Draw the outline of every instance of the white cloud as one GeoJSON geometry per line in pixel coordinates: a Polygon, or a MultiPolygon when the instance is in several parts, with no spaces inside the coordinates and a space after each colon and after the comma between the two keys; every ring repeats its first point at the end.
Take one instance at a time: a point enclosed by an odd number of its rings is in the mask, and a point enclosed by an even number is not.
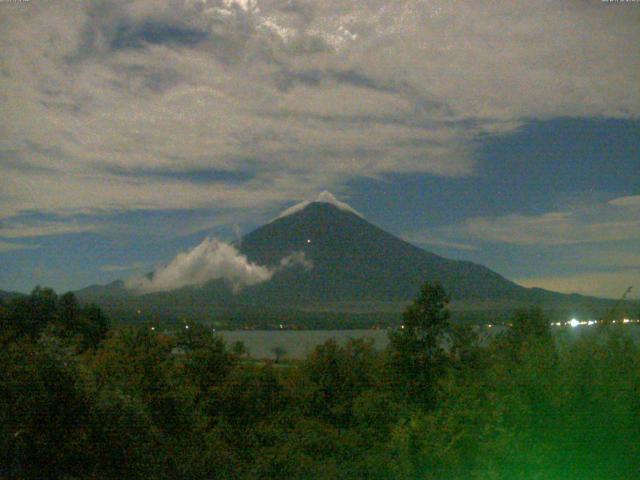
{"type": "Polygon", "coordinates": [[[517,213],[499,216],[481,216],[469,218],[459,223],[404,232],[403,238],[419,244],[442,246],[471,251],[479,249],[482,242],[527,247],[554,247],[583,245],[582,251],[586,251],[587,245],[595,245],[597,252],[591,254],[590,261],[603,256],[601,246],[609,244],[606,251],[611,253],[612,258],[631,258],[621,245],[640,240],[640,218],[633,208],[619,208],[623,206],[632,207],[635,197],[626,197],[603,203],[586,203],[560,210],[537,214],[521,214],[517,213]],[[611,245],[614,242],[618,244],[618,251],[613,251],[611,245]]]}
{"type": "Polygon", "coordinates": [[[610,202],[586,204],[577,207],[536,215],[513,214],[493,217],[475,217],[460,223],[406,233],[403,237],[420,244],[460,243],[459,247],[470,246],[466,257],[495,268],[495,263],[501,264],[498,269],[516,282],[529,287],[535,286],[562,292],[611,297],[619,297],[629,285],[640,290],[640,257],[637,246],[640,242],[640,219],[633,208],[620,208],[610,202]],[[501,254],[498,258],[489,252],[499,246],[501,254]],[[537,271],[535,275],[530,274],[533,268],[537,271]]]}
{"type": "Polygon", "coordinates": [[[562,275],[518,278],[514,279],[515,282],[527,287],[538,287],[565,293],[578,293],[586,295],[592,295],[613,298],[620,298],[629,286],[633,287],[631,293],[627,298],[631,299],[640,298],[640,270],[631,270],[629,271],[605,272],[591,272],[567,275],[562,275]]]}
{"type": "Polygon", "coordinates": [[[5,242],[0,240],[0,253],[11,252],[21,250],[31,249],[35,249],[40,248],[40,245],[24,244],[15,243],[11,242],[5,242]]]}
{"type": "Polygon", "coordinates": [[[458,236],[466,236],[489,242],[522,245],[572,245],[584,243],[595,243],[621,241],[626,241],[636,239],[640,240],[640,219],[633,215],[617,215],[608,210],[598,210],[597,216],[578,211],[564,211],[552,212],[539,215],[526,215],[514,214],[498,217],[478,217],[470,219],[457,226],[445,227],[444,230],[450,233],[456,232],[458,236]]]}
{"type": "Polygon", "coordinates": [[[313,268],[313,262],[306,258],[305,252],[294,252],[281,260],[279,266],[275,271],[280,271],[284,270],[298,266],[304,268],[305,270],[309,270],[313,268]]]}
{"type": "Polygon", "coordinates": [[[278,271],[299,265],[307,269],[312,268],[312,263],[305,258],[304,253],[296,252],[282,259],[279,266],[274,268],[259,265],[251,262],[232,245],[214,239],[206,238],[203,242],[191,250],[179,254],[165,266],[158,268],[150,279],[145,276],[136,276],[129,279],[126,283],[127,287],[139,293],[150,293],[174,290],[189,286],[201,286],[210,281],[214,280],[223,279],[229,283],[236,292],[248,286],[268,281],[278,271]]]}
{"type": "Polygon", "coordinates": [[[135,270],[141,270],[149,267],[146,262],[135,262],[129,265],[115,265],[109,264],[101,266],[100,269],[101,271],[110,273],[115,272],[121,272],[135,270]]]}
{"type": "Polygon", "coordinates": [[[190,251],[178,254],[169,264],[155,271],[151,279],[141,276],[135,277],[127,281],[128,287],[141,293],[147,293],[173,290],[188,286],[200,286],[209,281],[219,279],[227,279],[236,291],[246,286],[267,281],[272,277],[273,273],[266,267],[251,263],[245,256],[240,254],[234,246],[212,239],[205,239],[202,243],[190,251]]]}
{"type": "Polygon", "coordinates": [[[244,11],[254,10],[257,6],[257,0],[223,0],[224,5],[229,8],[236,6],[240,8],[244,11]]]}
{"type": "Polygon", "coordinates": [[[96,231],[100,229],[100,225],[88,223],[82,224],[75,221],[65,222],[64,220],[54,221],[29,221],[9,219],[5,221],[0,226],[0,237],[11,238],[17,238],[38,237],[60,235],[72,234],[96,231]]]}
{"type": "Polygon", "coordinates": [[[471,244],[434,236],[432,232],[418,231],[420,232],[407,232],[401,235],[404,240],[421,246],[429,246],[468,251],[477,251],[479,248],[471,244]]]}
{"type": "Polygon", "coordinates": [[[0,95],[0,209],[6,218],[29,211],[106,213],[142,209],[275,207],[324,188],[340,188],[356,177],[378,176],[393,172],[425,172],[443,176],[464,176],[474,172],[474,145],[480,136],[510,133],[529,120],[563,116],[636,118],[640,113],[640,95],[635,81],[639,76],[640,9],[594,2],[477,2],[402,0],[251,1],[121,0],[110,2],[31,2],[24,8],[4,9],[0,27],[1,56],[0,95]],[[214,181],[195,183],[178,174],[193,171],[251,173],[245,182],[214,181]]]}
{"type": "Polygon", "coordinates": [[[629,196],[617,198],[610,201],[609,204],[621,207],[626,207],[635,208],[640,207],[640,195],[635,195],[633,196],[629,196]]]}

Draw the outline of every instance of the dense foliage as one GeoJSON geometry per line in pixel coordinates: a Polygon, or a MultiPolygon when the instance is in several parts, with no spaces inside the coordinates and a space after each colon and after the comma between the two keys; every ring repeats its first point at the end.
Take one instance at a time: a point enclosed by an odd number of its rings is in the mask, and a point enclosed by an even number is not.
{"type": "Polygon", "coordinates": [[[390,334],[390,348],[378,353],[368,341],[354,340],[342,346],[331,340],[319,346],[305,360],[272,362],[251,359],[242,345],[228,346],[204,327],[194,327],[171,336],[149,326],[110,328],[98,308],[79,306],[70,293],[59,297],[50,290],[37,289],[28,297],[12,300],[0,308],[0,478],[76,479],[145,478],[198,479],[550,479],[636,479],[640,470],[640,350],[617,326],[596,329],[574,341],[550,333],[547,319],[537,310],[519,312],[507,333],[491,339],[481,338],[476,329],[452,325],[446,312],[447,296],[441,287],[425,285],[413,305],[404,314],[404,327],[390,334]]]}

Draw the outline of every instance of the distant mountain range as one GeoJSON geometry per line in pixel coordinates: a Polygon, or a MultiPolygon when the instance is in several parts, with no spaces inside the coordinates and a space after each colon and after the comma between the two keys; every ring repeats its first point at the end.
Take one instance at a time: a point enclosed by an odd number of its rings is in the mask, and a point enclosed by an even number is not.
{"type": "Polygon", "coordinates": [[[616,302],[577,295],[567,295],[536,288],[522,287],[484,266],[470,262],[447,259],[419,248],[396,237],[371,224],[350,207],[326,193],[317,201],[304,203],[289,209],[281,216],[243,237],[236,246],[252,263],[273,268],[276,272],[270,280],[247,287],[235,294],[225,280],[215,280],[198,287],[186,287],[178,290],[140,295],[127,289],[121,280],[105,286],[92,286],[76,292],[79,298],[121,312],[133,310],[176,317],[193,316],[204,319],[223,314],[233,319],[238,312],[252,311],[262,315],[275,311],[300,312],[398,313],[413,299],[424,282],[440,282],[451,297],[453,310],[461,312],[483,311],[488,312],[502,311],[530,305],[539,305],[568,314],[588,314],[611,307],[616,302]],[[295,253],[304,253],[305,260],[313,265],[310,269],[296,264],[290,268],[276,269],[283,259],[295,253]]]}

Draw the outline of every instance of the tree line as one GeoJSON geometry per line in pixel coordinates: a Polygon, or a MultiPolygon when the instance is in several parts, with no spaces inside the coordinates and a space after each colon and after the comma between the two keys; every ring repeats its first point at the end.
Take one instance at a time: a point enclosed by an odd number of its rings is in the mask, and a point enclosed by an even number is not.
{"type": "Polygon", "coordinates": [[[97,307],[79,305],[72,293],[58,296],[52,290],[37,288],[31,295],[0,304],[0,478],[63,479],[169,478],[174,479],[519,479],[575,478],[586,479],[636,479],[640,470],[640,350],[623,329],[609,324],[572,340],[551,333],[541,310],[519,311],[504,334],[487,339],[472,327],[455,325],[450,320],[447,295],[439,285],[425,284],[411,306],[403,313],[403,327],[390,331],[390,345],[378,352],[370,341],[355,338],[344,345],[329,340],[300,361],[273,362],[251,359],[241,345],[228,346],[208,328],[196,325],[171,337],[149,326],[112,325],[97,307]]]}

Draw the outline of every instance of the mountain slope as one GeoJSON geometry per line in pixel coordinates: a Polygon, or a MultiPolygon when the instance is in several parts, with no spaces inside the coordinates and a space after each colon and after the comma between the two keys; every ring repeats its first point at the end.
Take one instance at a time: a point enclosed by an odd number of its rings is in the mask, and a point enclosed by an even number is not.
{"type": "Polygon", "coordinates": [[[424,281],[440,281],[454,299],[496,299],[520,295],[523,288],[483,266],[468,262],[450,260],[420,249],[386,232],[353,213],[338,208],[328,203],[314,202],[297,212],[274,221],[250,233],[243,238],[240,249],[251,261],[260,264],[274,266],[283,258],[295,252],[304,252],[306,258],[314,264],[311,270],[298,269],[286,270],[278,274],[269,282],[249,288],[253,294],[277,299],[301,302],[350,301],[374,300],[379,301],[411,300],[424,281]]]}

